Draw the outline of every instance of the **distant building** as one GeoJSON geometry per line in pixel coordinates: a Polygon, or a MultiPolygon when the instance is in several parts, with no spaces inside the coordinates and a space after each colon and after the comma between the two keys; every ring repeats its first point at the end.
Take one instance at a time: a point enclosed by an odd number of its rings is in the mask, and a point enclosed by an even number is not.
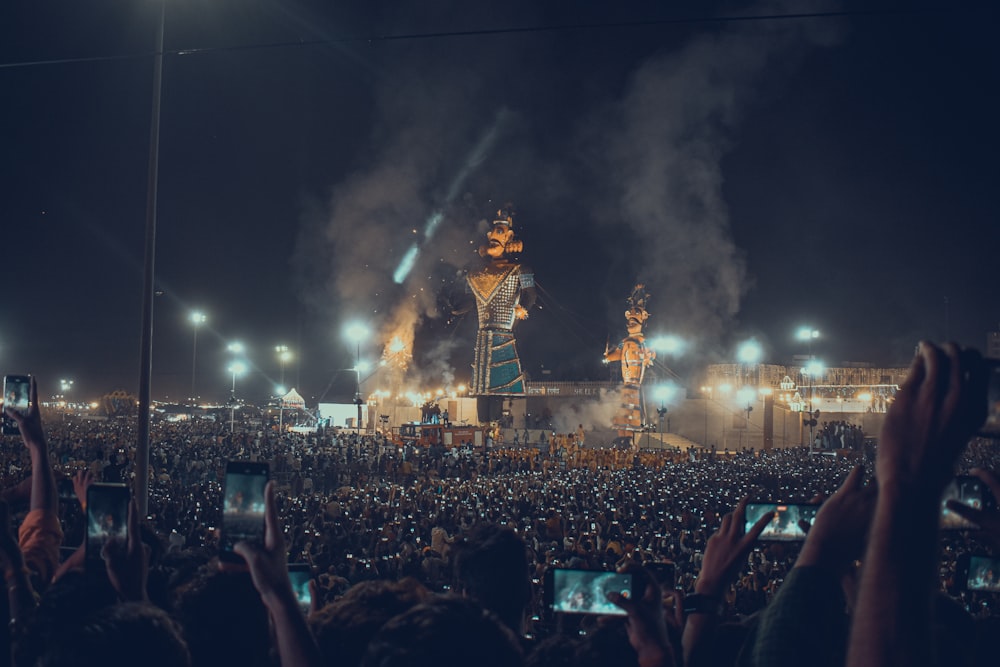
{"type": "Polygon", "coordinates": [[[878,368],[864,363],[846,362],[838,367],[818,367],[811,376],[807,363],[786,366],[770,364],[717,364],[707,366],[702,393],[716,400],[744,401],[736,396],[749,387],[754,393],[765,392],[773,395],[776,405],[782,405],[793,411],[819,409],[825,412],[885,412],[907,374],[908,368],[878,368]]]}

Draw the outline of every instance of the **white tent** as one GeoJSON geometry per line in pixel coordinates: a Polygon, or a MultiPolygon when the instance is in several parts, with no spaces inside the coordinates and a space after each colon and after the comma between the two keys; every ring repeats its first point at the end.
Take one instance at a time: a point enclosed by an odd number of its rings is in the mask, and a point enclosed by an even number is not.
{"type": "Polygon", "coordinates": [[[293,387],[287,394],[281,397],[282,408],[291,409],[305,409],[305,400],[293,387]]]}

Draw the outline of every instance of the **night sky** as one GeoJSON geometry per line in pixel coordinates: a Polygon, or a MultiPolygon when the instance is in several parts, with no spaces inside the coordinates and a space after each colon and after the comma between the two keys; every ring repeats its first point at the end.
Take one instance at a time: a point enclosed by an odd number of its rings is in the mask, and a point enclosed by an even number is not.
{"type": "MultiPolygon", "coordinates": [[[[284,379],[310,400],[350,397],[355,349],[341,334],[346,322],[361,318],[373,330],[360,355],[375,358],[385,332],[401,327],[414,333],[414,369],[434,383],[467,381],[475,317],[451,318],[449,312],[494,211],[508,200],[516,207],[515,229],[540,288],[539,306],[517,330],[521,355],[531,376],[563,380],[608,379],[600,359],[606,342],[623,336],[625,300],[637,280],[651,292],[649,333],[673,332],[693,343],[684,358],[670,363],[683,377],[707,362],[731,360],[736,343],[752,336],[763,343],[765,360],[780,364],[805,351],[793,334],[804,323],[823,332],[811,350],[832,366],[845,360],[905,365],[917,340],[951,338],[981,348],[1000,321],[997,217],[1000,12],[984,2],[863,2],[460,2],[282,2],[258,0],[168,0],[159,163],[153,398],[181,398],[189,393],[194,340],[187,313],[199,307],[209,318],[197,337],[197,394],[223,399],[229,388],[227,341],[244,341],[254,370],[238,381],[239,393],[260,401],[278,380],[277,343],[294,351],[284,379]],[[414,245],[418,260],[401,284],[393,279],[401,260],[414,245]]],[[[137,386],[153,51],[159,4],[153,0],[46,4],[16,0],[0,5],[0,84],[3,122],[0,179],[4,288],[0,308],[0,372],[38,374],[44,394],[54,392],[59,378],[73,378],[79,399],[137,386]]]]}

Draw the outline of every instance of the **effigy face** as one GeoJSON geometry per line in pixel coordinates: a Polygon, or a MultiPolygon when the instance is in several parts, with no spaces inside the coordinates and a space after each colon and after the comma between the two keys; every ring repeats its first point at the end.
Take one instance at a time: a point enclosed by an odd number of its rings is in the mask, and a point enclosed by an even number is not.
{"type": "Polygon", "coordinates": [[[494,224],[492,228],[487,233],[488,244],[485,249],[486,255],[492,259],[500,259],[506,254],[508,245],[514,236],[513,230],[507,225],[503,224],[494,224]]]}

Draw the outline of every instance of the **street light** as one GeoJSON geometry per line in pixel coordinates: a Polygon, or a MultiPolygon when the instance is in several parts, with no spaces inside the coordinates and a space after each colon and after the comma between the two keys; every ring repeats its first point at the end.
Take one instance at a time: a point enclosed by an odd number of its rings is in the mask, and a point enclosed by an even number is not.
{"type": "Polygon", "coordinates": [[[798,329],[796,333],[796,338],[801,341],[807,342],[809,358],[813,357],[812,356],[811,348],[813,339],[818,339],[820,335],[820,331],[808,326],[803,326],[798,329]]]}
{"type": "MultiPolygon", "coordinates": [[[[744,365],[743,380],[748,383],[750,379],[749,366],[758,364],[762,355],[762,349],[760,344],[754,339],[750,339],[740,344],[737,350],[737,358],[740,363],[744,365]]],[[[758,384],[755,379],[754,384],[758,384]]]]}
{"type": "MultiPolygon", "coordinates": [[[[750,415],[753,409],[753,401],[755,397],[755,393],[753,387],[745,386],[739,390],[737,395],[740,402],[744,407],[742,409],[746,414],[746,422],[745,429],[747,433],[747,443],[749,446],[750,438],[750,415]]],[[[742,449],[742,433],[741,431],[740,442],[740,446],[742,449]]]]}
{"type": "Polygon", "coordinates": [[[362,402],[360,385],[361,379],[361,374],[360,343],[369,336],[369,330],[365,325],[359,322],[352,322],[344,327],[344,335],[351,342],[355,343],[356,347],[356,392],[354,401],[357,406],[357,429],[358,435],[360,438],[362,415],[362,402]]]}
{"type": "Polygon", "coordinates": [[[230,403],[231,407],[231,432],[234,432],[234,420],[236,401],[235,389],[237,376],[246,372],[247,368],[246,363],[240,360],[235,360],[229,365],[228,369],[232,376],[232,382],[230,403]]]}
{"type": "Polygon", "coordinates": [[[664,420],[668,412],[666,403],[671,400],[674,395],[676,388],[672,383],[666,383],[658,386],[654,391],[654,397],[660,401],[660,406],[657,410],[659,425],[660,441],[663,442],[664,424],[664,420]]]}
{"type": "Polygon", "coordinates": [[[60,393],[64,399],[74,383],[74,381],[70,379],[60,379],[60,393]]]}
{"type": "Polygon", "coordinates": [[[276,345],[275,349],[280,365],[280,373],[279,384],[284,386],[285,382],[284,378],[285,368],[285,363],[292,359],[292,354],[286,345],[276,345]]]}
{"type": "Polygon", "coordinates": [[[196,368],[198,331],[201,325],[207,321],[207,317],[203,312],[197,311],[192,311],[189,315],[189,320],[193,326],[193,347],[192,362],[191,395],[191,400],[196,402],[196,368]]]}
{"type": "Polygon", "coordinates": [[[814,439],[814,429],[817,423],[817,415],[814,411],[814,378],[823,376],[825,369],[821,361],[814,359],[810,359],[805,366],[801,369],[801,373],[809,378],[809,388],[807,406],[808,420],[808,424],[810,428],[810,434],[809,449],[812,451],[814,439]]]}
{"type": "Polygon", "coordinates": [[[679,356],[684,353],[687,343],[681,338],[675,335],[669,334],[665,335],[659,335],[654,337],[648,341],[647,346],[658,352],[673,356],[679,356]]]}

